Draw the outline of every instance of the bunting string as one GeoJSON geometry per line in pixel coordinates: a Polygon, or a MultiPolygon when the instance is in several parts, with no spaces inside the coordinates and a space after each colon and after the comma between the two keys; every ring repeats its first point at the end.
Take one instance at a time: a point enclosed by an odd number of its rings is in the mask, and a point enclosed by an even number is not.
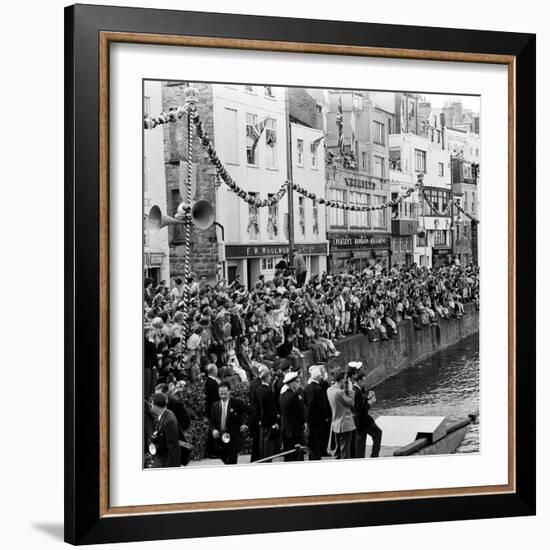
{"type": "Polygon", "coordinates": [[[344,210],[363,212],[367,211],[380,210],[396,206],[411,195],[419,186],[418,182],[414,187],[409,189],[403,194],[387,202],[375,205],[359,205],[347,204],[337,201],[322,198],[318,198],[315,194],[307,190],[295,183],[292,183],[292,188],[299,194],[306,197],[311,200],[330,208],[338,208],[344,210]]]}
{"type": "MultiPolygon", "coordinates": [[[[153,129],[159,126],[176,122],[188,112],[194,125],[196,133],[211,162],[216,169],[218,175],[222,180],[239,198],[256,207],[269,207],[278,203],[286,194],[288,187],[288,182],[283,183],[277,193],[266,199],[261,199],[251,195],[239,186],[227,171],[219,157],[206,131],[195,106],[195,101],[191,97],[191,101],[187,101],[183,106],[174,107],[162,112],[157,117],[144,116],[144,129],[153,129]]],[[[330,208],[361,212],[381,210],[394,207],[418,190],[432,211],[439,215],[445,216],[449,206],[441,214],[425,193],[422,180],[420,180],[403,194],[384,203],[373,205],[364,205],[346,204],[338,201],[317,197],[315,193],[309,191],[293,182],[292,186],[293,190],[313,201],[330,208]]],[[[459,208],[469,218],[471,216],[459,208]]]]}
{"type": "Polygon", "coordinates": [[[454,205],[457,209],[458,210],[467,217],[473,222],[475,223],[479,223],[479,220],[477,219],[472,215],[464,210],[464,209],[460,204],[455,201],[454,204],[454,205]]]}

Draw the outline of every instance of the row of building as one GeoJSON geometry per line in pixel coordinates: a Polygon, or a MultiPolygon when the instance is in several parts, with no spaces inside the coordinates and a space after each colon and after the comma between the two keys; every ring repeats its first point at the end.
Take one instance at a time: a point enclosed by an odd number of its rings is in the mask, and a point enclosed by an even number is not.
{"type": "MultiPolygon", "coordinates": [[[[362,268],[380,259],[386,264],[438,266],[456,256],[463,262],[477,261],[477,225],[457,209],[450,207],[453,198],[472,217],[479,218],[479,117],[456,101],[437,109],[417,94],[194,83],[199,92],[198,112],[206,130],[228,172],[241,188],[259,199],[266,199],[277,192],[289,177],[301,187],[321,198],[352,205],[379,205],[412,190],[420,176],[436,212],[420,201],[416,191],[395,207],[363,212],[328,208],[295,192],[293,196],[294,247],[304,255],[310,275],[362,268]]],[[[208,200],[215,209],[217,224],[204,231],[192,228],[191,268],[196,274],[233,280],[238,274],[244,284],[252,284],[261,273],[270,278],[277,262],[288,249],[288,202],[286,197],[274,206],[260,209],[242,200],[221,181],[198,140],[193,141],[191,197],[208,200]]],[[[154,203],[171,216],[187,192],[187,128],[185,117],[180,121],[144,132],[144,217],[154,203]]],[[[158,282],[183,274],[185,247],[184,225],[173,225],[152,233],[144,223],[145,273],[158,282]]],[[[153,115],[183,104],[187,82],[146,81],[144,88],[144,113],[153,115]]]]}

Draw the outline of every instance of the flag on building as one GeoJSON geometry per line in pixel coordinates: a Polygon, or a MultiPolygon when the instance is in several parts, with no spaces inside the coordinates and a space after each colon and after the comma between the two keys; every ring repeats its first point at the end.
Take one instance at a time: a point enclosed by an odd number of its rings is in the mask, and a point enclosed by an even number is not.
{"type": "Polygon", "coordinates": [[[322,136],[312,141],[311,146],[311,153],[315,154],[316,151],[320,143],[324,138],[324,136],[322,136]]]}
{"type": "Polygon", "coordinates": [[[247,136],[251,141],[250,146],[253,152],[256,148],[267,122],[267,118],[263,119],[255,124],[247,124],[247,136]]]}
{"type": "Polygon", "coordinates": [[[345,153],[344,152],[344,134],[343,129],[344,127],[343,112],[342,95],[340,92],[338,107],[336,117],[336,122],[338,129],[338,148],[341,154],[345,153]]]}

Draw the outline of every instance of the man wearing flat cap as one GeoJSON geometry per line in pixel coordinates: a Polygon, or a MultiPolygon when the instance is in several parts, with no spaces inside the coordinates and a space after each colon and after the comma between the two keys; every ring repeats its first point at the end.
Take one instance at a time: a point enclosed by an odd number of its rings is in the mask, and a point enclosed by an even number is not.
{"type": "MultiPolygon", "coordinates": [[[[298,373],[290,371],[285,374],[283,381],[284,384],[280,396],[281,428],[283,443],[283,451],[288,451],[294,449],[296,445],[304,445],[305,421],[305,408],[302,394],[297,391],[299,386],[298,373]]],[[[285,455],[284,461],[292,461],[303,460],[303,453],[293,453],[295,454],[285,455]]]]}

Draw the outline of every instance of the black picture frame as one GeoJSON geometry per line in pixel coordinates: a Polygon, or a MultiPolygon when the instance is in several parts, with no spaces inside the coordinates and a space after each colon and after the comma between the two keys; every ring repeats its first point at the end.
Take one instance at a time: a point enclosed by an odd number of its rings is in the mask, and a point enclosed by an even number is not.
{"type": "Polygon", "coordinates": [[[267,17],[85,5],[76,5],[65,8],[65,461],[65,541],[74,544],[86,544],[346,527],[535,515],[536,430],[535,425],[535,285],[535,144],[536,128],[535,91],[536,35],[528,34],[267,17]],[[496,54],[514,57],[515,83],[515,192],[511,197],[515,202],[515,287],[510,290],[515,309],[515,361],[522,366],[515,371],[515,490],[509,493],[315,505],[314,512],[306,505],[113,516],[101,514],[100,491],[100,333],[100,82],[100,35],[102,31],[164,35],[183,35],[308,44],[312,43],[407,50],[496,54]]]}

